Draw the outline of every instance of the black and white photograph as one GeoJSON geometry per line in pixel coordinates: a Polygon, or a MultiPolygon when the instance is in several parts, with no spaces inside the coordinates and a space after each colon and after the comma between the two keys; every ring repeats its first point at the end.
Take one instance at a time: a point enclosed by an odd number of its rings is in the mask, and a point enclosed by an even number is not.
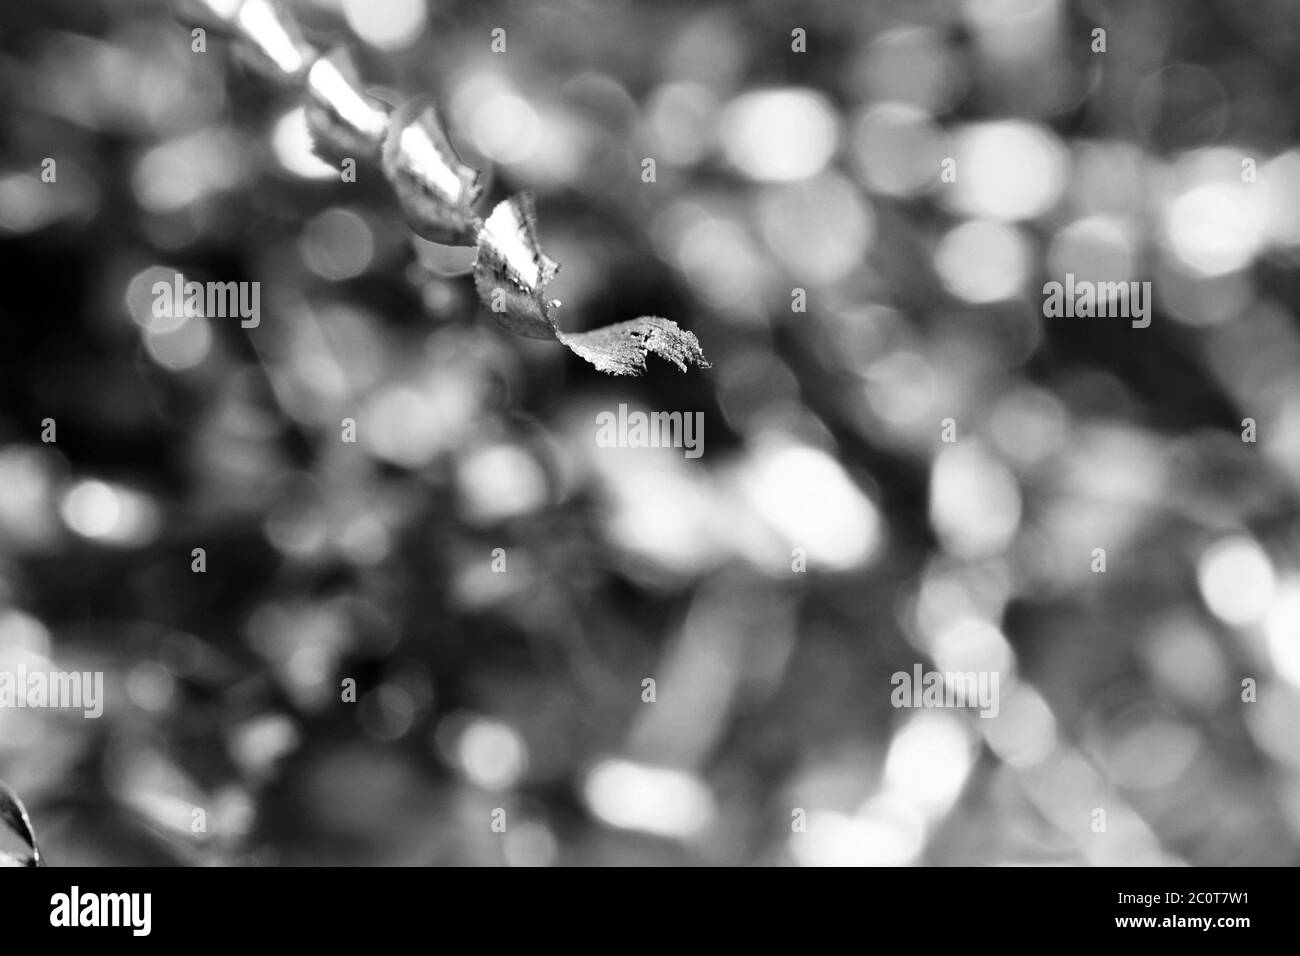
{"type": "Polygon", "coordinates": [[[1300,5],[1296,0],[43,0],[5,0],[0,23],[0,865],[42,871],[0,879],[0,895],[39,878],[40,904],[21,920],[51,930],[117,927],[106,940],[150,935],[149,894],[111,895],[125,869],[689,868],[974,868],[1045,884],[1079,870],[1109,871],[1083,914],[1113,939],[1183,928],[1229,946],[1250,938],[1252,902],[1231,873],[1300,865],[1300,5]]]}

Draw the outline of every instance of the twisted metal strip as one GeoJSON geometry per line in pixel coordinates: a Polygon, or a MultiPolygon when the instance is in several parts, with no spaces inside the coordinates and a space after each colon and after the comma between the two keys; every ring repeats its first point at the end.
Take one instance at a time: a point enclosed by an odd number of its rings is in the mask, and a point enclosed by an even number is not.
{"type": "Polygon", "coordinates": [[[475,247],[474,282],[481,301],[503,327],[521,336],[555,340],[608,374],[637,374],[644,370],[647,354],[655,353],[684,371],[692,364],[709,367],[696,336],[666,318],[646,316],[583,333],[564,333],[550,314],[561,303],[547,298],[544,290],[561,266],[540,251],[532,195],[520,192],[500,202],[484,220],[474,210],[482,192],[480,172],[462,163],[448,136],[441,116],[430,98],[416,97],[394,108],[365,93],[349,51],[339,45],[326,53],[307,43],[292,15],[276,0],[174,0],[175,15],[181,22],[231,37],[250,67],[275,85],[299,92],[317,154],[334,163],[353,157],[379,167],[396,196],[408,225],[417,235],[435,242],[475,247]]]}

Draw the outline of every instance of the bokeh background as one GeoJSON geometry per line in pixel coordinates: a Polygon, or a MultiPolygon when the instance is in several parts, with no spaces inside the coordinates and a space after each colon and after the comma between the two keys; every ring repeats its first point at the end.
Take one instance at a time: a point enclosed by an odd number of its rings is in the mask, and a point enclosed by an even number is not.
{"type": "Polygon", "coordinates": [[[294,95],[269,85],[213,34],[205,54],[157,0],[50,0],[3,6],[0,33],[0,669],[103,670],[106,714],[0,709],[0,774],[25,798],[51,864],[1294,864],[1300,861],[1300,287],[1300,7],[1291,0],[1071,3],[1054,0],[840,0],[806,3],[308,0],[289,4],[313,43],[348,42],[374,87],[440,96],[462,156],[491,175],[486,208],[515,189],[536,193],[542,248],[564,267],[552,290],[569,331],[657,313],[697,333],[713,368],[682,374],[654,358],[643,379],[606,378],[560,346],[513,337],[485,317],[454,253],[414,243],[378,173],[347,185],[312,156],[294,95]],[[1002,674],[1000,716],[891,708],[889,675],[917,664],[1002,674]],[[262,323],[152,317],[150,285],[178,270],[192,278],[262,282],[262,323]],[[619,406],[705,413],[705,454],[596,447],[595,414],[619,406]],[[1065,276],[1154,283],[1153,322],[1042,317],[1042,283],[1065,276]],[[342,418],[356,418],[358,443],[340,442],[342,418]],[[190,572],[194,547],[207,549],[207,573],[190,572]],[[43,158],[57,160],[57,183],[40,182],[43,158]]]}

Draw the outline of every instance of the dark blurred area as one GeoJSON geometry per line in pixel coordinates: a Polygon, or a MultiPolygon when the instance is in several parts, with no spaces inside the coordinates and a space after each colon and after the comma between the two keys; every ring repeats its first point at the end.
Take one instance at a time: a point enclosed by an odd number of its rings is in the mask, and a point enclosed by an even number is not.
{"type": "Polygon", "coordinates": [[[570,332],[652,313],[697,334],[713,367],[682,374],[655,358],[641,379],[607,378],[558,345],[510,336],[486,316],[455,252],[414,240],[381,176],[345,183],[312,153],[300,102],[257,75],[215,34],[195,53],[189,28],[157,0],[45,0],[0,11],[0,667],[104,672],[104,714],[0,708],[0,775],[24,798],[50,864],[1091,864],[1293,865],[1300,861],[1300,145],[1300,7],[1292,0],[1072,3],[1056,0],[953,0],[712,3],[309,0],[288,4],[312,43],[347,42],[373,87],[440,98],[465,161],[490,171],[486,207],[516,189],[536,193],[541,246],[564,267],[552,287],[570,332]],[[891,708],[890,675],[915,664],[1002,674],[1000,714],[891,708]],[[1042,285],[1063,276],[1153,283],[1154,321],[1043,317],[1042,285]],[[705,453],[597,446],[595,416],[618,406],[705,413],[705,453]],[[261,283],[261,320],[156,317],[150,289],[174,275],[261,283]]]}

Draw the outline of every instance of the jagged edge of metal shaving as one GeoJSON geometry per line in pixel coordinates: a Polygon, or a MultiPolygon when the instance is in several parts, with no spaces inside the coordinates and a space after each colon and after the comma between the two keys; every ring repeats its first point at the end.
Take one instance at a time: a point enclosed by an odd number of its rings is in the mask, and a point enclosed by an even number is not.
{"type": "Polygon", "coordinates": [[[681,329],[674,321],[656,316],[644,316],[639,318],[580,333],[570,334],[557,330],[557,338],[571,350],[603,372],[615,375],[637,375],[645,369],[647,354],[653,353],[670,362],[684,373],[692,363],[703,368],[711,368],[694,333],[681,329]]]}

